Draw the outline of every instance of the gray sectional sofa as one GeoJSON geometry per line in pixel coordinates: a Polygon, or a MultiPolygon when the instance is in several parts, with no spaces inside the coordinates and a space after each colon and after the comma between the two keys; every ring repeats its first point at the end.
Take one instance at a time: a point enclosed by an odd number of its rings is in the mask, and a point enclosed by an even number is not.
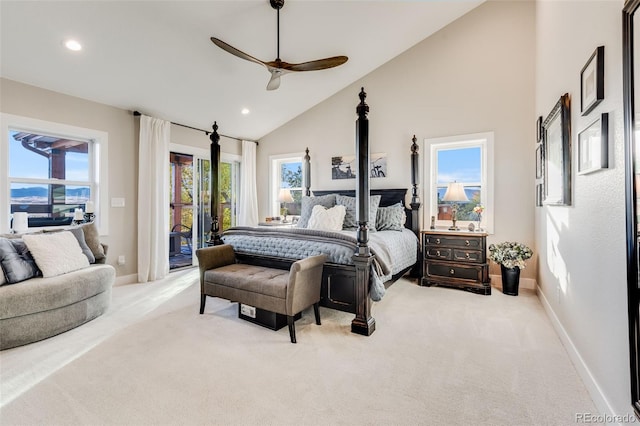
{"type": "MultiPolygon", "coordinates": [[[[97,232],[94,227],[84,234],[90,237],[86,240],[93,246],[94,263],[80,269],[54,276],[47,276],[41,272],[35,276],[15,283],[7,282],[7,276],[11,274],[10,268],[5,268],[8,255],[3,254],[0,245],[0,263],[5,283],[0,286],[0,351],[41,340],[65,332],[89,321],[103,314],[110,305],[112,287],[115,281],[115,269],[106,263],[106,245],[96,242],[97,232]]],[[[18,235],[11,235],[12,240],[20,239],[18,235]]],[[[17,250],[22,257],[27,256],[17,250]]]]}

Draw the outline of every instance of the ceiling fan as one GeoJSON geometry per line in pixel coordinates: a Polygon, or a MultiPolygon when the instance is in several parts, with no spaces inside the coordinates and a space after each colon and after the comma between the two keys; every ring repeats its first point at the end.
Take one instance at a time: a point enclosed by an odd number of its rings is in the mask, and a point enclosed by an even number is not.
{"type": "Polygon", "coordinates": [[[276,90],[280,85],[280,76],[290,72],[309,71],[321,70],[339,66],[347,61],[349,57],[343,56],[337,56],[296,64],[289,63],[285,62],[280,59],[279,11],[284,5],[284,0],[269,0],[271,7],[277,10],[277,58],[273,61],[266,62],[258,59],[239,50],[217,38],[211,36],[211,41],[220,48],[240,58],[263,65],[271,73],[271,77],[267,85],[267,90],[276,90]]]}

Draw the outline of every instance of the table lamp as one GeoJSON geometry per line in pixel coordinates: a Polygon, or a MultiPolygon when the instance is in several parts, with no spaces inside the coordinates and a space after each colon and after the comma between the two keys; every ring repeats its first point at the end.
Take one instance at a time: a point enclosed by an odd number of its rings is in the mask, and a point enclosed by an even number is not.
{"type": "Polygon", "coordinates": [[[441,201],[451,202],[452,206],[452,226],[447,229],[454,231],[460,230],[456,225],[458,208],[458,202],[468,202],[469,200],[466,195],[463,184],[455,182],[449,183],[445,194],[441,201]]]}
{"type": "Polygon", "coordinates": [[[283,205],[286,203],[291,203],[294,201],[289,188],[282,188],[279,193],[277,199],[281,206],[281,211],[284,217],[283,223],[288,223],[287,219],[288,209],[283,205]]]}

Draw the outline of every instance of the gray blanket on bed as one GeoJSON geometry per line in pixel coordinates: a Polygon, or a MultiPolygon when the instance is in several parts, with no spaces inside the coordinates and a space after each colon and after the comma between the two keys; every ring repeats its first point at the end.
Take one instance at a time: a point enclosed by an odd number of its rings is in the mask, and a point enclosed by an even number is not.
{"type": "MultiPolygon", "coordinates": [[[[222,237],[223,242],[232,245],[237,253],[254,254],[296,260],[324,253],[328,258],[329,263],[348,265],[353,265],[353,256],[357,247],[357,240],[352,232],[336,232],[306,229],[302,228],[234,227],[225,231],[222,237]]],[[[383,248],[377,242],[369,240],[369,245],[374,258],[372,263],[370,295],[372,300],[377,301],[381,299],[385,292],[384,281],[391,277],[391,261],[383,248]]]]}

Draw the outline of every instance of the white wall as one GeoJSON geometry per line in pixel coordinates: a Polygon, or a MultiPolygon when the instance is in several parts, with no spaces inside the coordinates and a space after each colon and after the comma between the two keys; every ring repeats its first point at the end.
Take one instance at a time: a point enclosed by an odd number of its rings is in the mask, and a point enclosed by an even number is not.
{"type": "Polygon", "coordinates": [[[572,170],[573,204],[569,207],[549,206],[536,209],[536,249],[539,254],[538,282],[541,290],[540,296],[599,409],[604,413],[622,415],[631,413],[628,346],[625,245],[623,116],[622,103],[621,13],[623,2],[616,0],[569,2],[543,1],[536,4],[536,115],[546,116],[561,95],[568,92],[571,97],[572,170]],[[611,156],[609,169],[586,175],[577,176],[577,135],[603,112],[609,112],[611,156]],[[580,115],[580,71],[596,48],[605,45],[605,100],[587,116],[580,115]]]}
{"type": "MultiPolygon", "coordinates": [[[[491,131],[495,132],[495,233],[488,241],[517,240],[534,247],[534,167],[535,120],[534,113],[535,8],[532,2],[501,2],[485,3],[430,37],[317,106],[261,139],[258,151],[258,176],[268,176],[268,155],[298,151],[308,145],[312,161],[312,189],[354,188],[355,181],[331,180],[330,158],[335,155],[355,153],[355,121],[360,87],[364,86],[370,111],[370,151],[388,153],[388,178],[371,180],[371,188],[410,187],[410,154],[411,138],[415,134],[420,144],[421,156],[425,156],[423,139],[491,131]]],[[[267,181],[258,182],[260,217],[268,216],[267,181]]],[[[535,258],[522,273],[523,278],[535,278],[535,258]]],[[[492,265],[491,274],[499,274],[499,267],[492,265]]]]}

